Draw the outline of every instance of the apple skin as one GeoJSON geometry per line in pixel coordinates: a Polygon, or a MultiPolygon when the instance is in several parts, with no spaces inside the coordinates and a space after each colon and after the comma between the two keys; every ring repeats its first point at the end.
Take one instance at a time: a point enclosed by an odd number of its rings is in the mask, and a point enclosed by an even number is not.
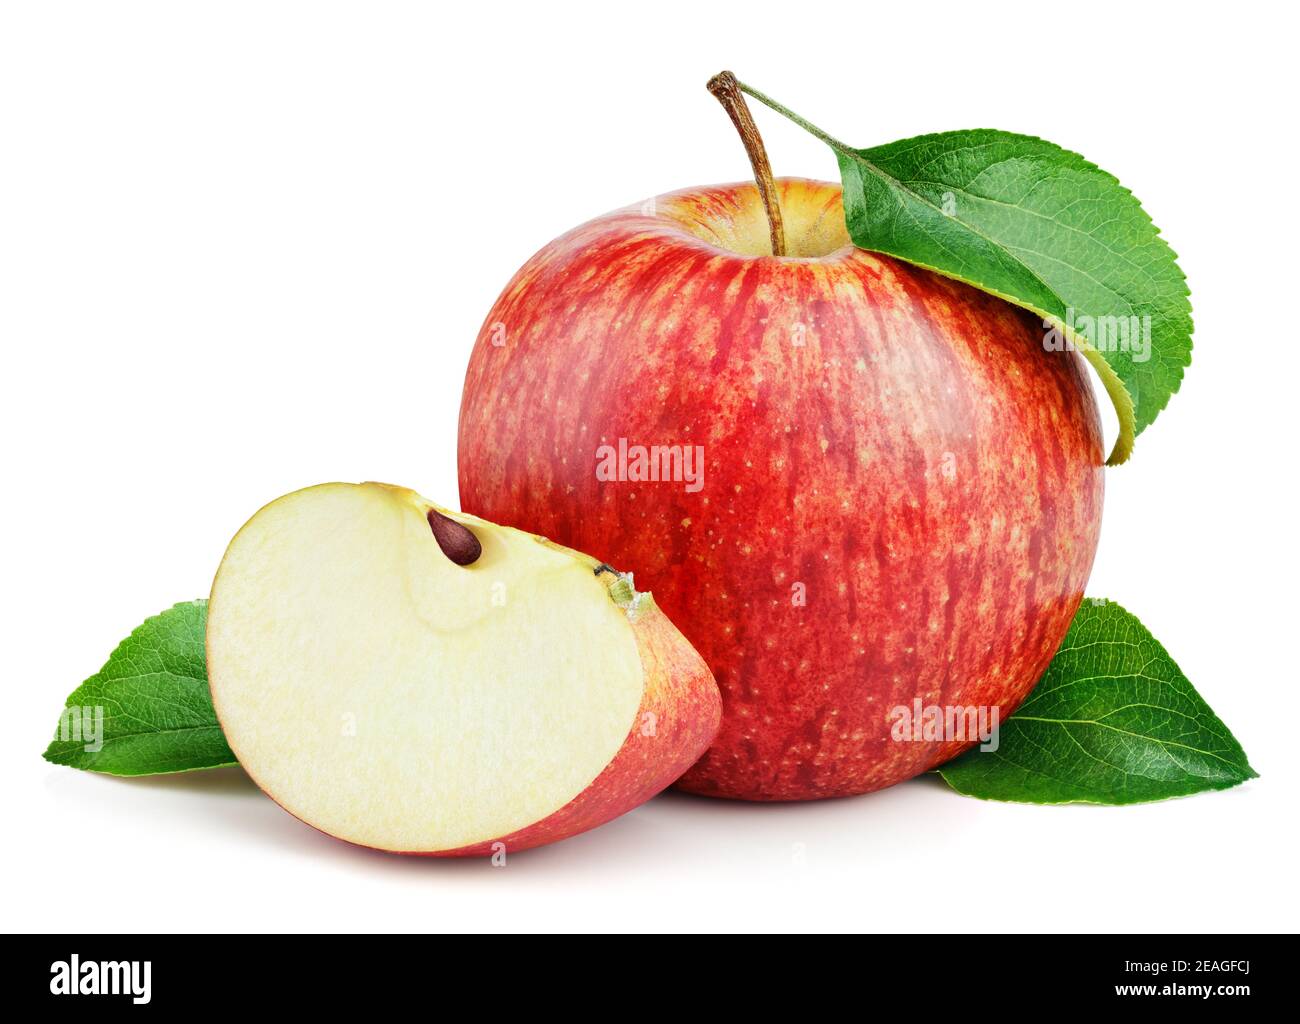
{"type": "Polygon", "coordinates": [[[1075,352],[1045,352],[1041,320],[967,285],[848,244],[837,185],[787,178],[777,184],[789,236],[811,238],[806,258],[762,256],[766,227],[753,184],[690,189],[592,220],[544,247],[514,276],[486,318],[468,367],[458,432],[461,507],[486,518],[538,532],[636,572],[711,667],[723,694],[723,726],[712,747],[677,785],[696,794],[754,800],[797,800],[867,793],[926,772],[972,745],[965,740],[901,741],[891,738],[891,708],[924,704],[997,707],[1003,719],[1027,696],[1055,652],[1080,602],[1095,554],[1103,506],[1103,449],[1099,417],[1082,359],[1075,352]],[[706,474],[696,494],[680,483],[597,480],[597,447],[622,438],[640,445],[703,445],[706,474]]]}

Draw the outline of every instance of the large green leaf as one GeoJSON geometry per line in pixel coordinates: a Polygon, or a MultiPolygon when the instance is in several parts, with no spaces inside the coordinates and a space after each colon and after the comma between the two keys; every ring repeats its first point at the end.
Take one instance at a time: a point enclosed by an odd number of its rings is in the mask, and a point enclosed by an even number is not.
{"type": "Polygon", "coordinates": [[[973,749],[938,770],[956,791],[981,798],[1040,803],[1086,802],[1124,805],[1231,787],[1256,776],[1240,744],[1199,695],[1160,644],[1135,617],[1113,602],[1088,600],[1081,607],[1058,652],[1031,695],[999,729],[997,750],[973,749]]]}
{"type": "Polygon", "coordinates": [[[1115,405],[1121,430],[1109,460],[1114,465],[1128,458],[1136,435],[1151,424],[1178,388],[1191,356],[1192,317],[1186,282],[1173,253],[1135,197],[1112,176],[1077,154],[1041,139],[990,129],[965,130],[928,135],[867,149],[848,147],[756,90],[742,85],[743,90],[815,133],[835,151],[842,177],[847,228],[856,246],[889,255],[963,281],[1043,317],[1046,347],[1076,347],[1095,367],[1115,405]]]}
{"type": "Polygon", "coordinates": [[[177,772],[237,763],[223,736],[210,699],[205,658],[206,601],[184,602],[146,621],[118,646],[102,669],[70,694],[54,738],[44,755],[50,762],[111,774],[129,776],[177,772]]]}

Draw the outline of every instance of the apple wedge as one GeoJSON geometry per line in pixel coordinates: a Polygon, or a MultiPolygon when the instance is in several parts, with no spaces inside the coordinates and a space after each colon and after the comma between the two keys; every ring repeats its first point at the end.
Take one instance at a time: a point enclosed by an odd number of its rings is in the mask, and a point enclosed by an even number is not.
{"type": "Polygon", "coordinates": [[[634,591],[630,576],[540,537],[440,508],[410,490],[387,485],[334,483],[299,490],[264,507],[233,538],[215,578],[209,607],[207,658],[212,700],[229,744],[251,778],[288,812],[331,836],[384,851],[453,856],[521,850],[566,838],[611,820],[655,795],[686,771],[712,741],[720,721],[720,694],[705,663],[649,596],[634,591]]]}

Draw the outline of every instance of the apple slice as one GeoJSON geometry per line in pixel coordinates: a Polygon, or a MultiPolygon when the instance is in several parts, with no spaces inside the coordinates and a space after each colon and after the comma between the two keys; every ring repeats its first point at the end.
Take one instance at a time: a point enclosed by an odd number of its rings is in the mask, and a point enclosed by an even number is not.
{"type": "Polygon", "coordinates": [[[701,657],[630,578],[586,556],[533,535],[439,508],[408,489],[369,483],[319,485],[284,496],[259,511],[232,540],[214,581],[209,610],[206,654],[213,702],[225,734],[241,765],[266,793],[299,819],[336,838],[387,851],[444,855],[473,855],[526,849],[583,832],[628,811],[670,785],[709,747],[720,721],[720,693],[701,657]]]}

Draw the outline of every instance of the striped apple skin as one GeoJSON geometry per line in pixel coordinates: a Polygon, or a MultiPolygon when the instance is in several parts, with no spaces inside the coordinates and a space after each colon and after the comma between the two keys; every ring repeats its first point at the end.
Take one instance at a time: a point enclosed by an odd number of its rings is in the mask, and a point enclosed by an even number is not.
{"type": "Polygon", "coordinates": [[[1052,657],[1081,601],[1098,542],[1103,492],[1101,429],[1083,362],[1075,353],[1045,352],[1040,320],[963,284],[847,244],[838,185],[784,178],[778,186],[793,251],[816,255],[779,258],[752,254],[767,228],[752,184],[687,190],[596,219],[553,241],[523,266],[488,313],[468,367],[458,432],[461,505],[475,515],[542,534],[623,568],[627,565],[706,660],[723,694],[723,720],[714,744],[677,784],[692,793],[753,800],[797,800],[865,793],[916,776],[968,748],[970,740],[900,741],[891,735],[892,709],[913,704],[997,708],[1004,718],[1026,697],[1052,657]],[[629,445],[698,445],[704,448],[704,483],[597,478],[598,448],[629,445]]]}

